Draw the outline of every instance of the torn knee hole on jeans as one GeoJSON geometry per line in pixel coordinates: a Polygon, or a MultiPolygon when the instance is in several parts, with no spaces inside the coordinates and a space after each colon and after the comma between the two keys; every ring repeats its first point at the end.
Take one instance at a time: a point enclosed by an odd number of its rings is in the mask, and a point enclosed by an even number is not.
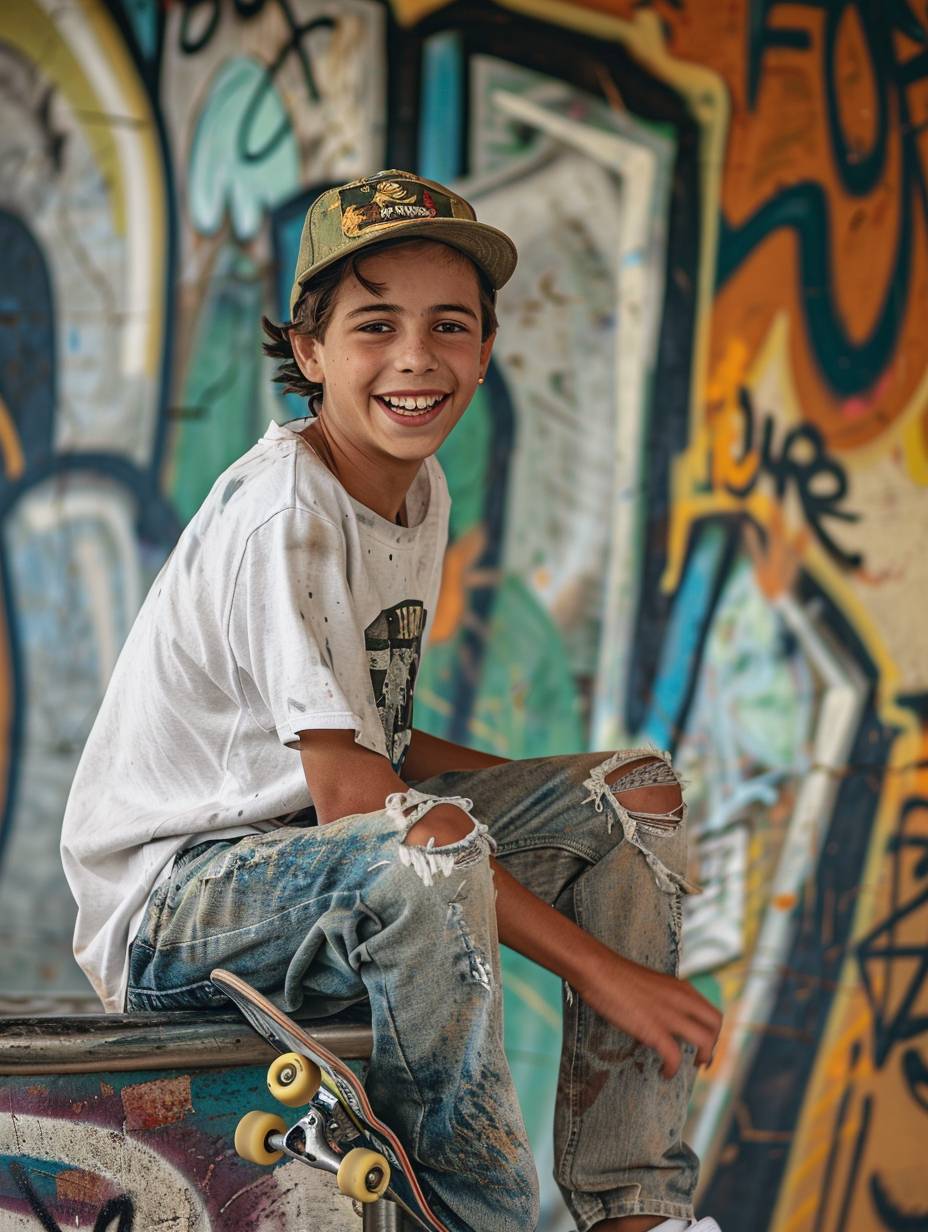
{"type": "Polygon", "coordinates": [[[680,783],[676,774],[669,762],[652,756],[647,761],[636,763],[629,769],[619,772],[618,777],[609,778],[606,771],[604,778],[609,789],[634,820],[656,830],[675,830],[683,821],[684,805],[680,783]],[[642,804],[661,805],[658,811],[646,811],[635,803],[640,800],[642,804]]]}
{"type": "Polygon", "coordinates": [[[670,834],[678,830],[686,817],[686,806],[682,796],[681,783],[671,763],[669,754],[655,749],[639,749],[615,753],[603,763],[592,768],[584,785],[589,792],[585,802],[592,802],[597,812],[607,811],[607,829],[611,833],[617,816],[627,842],[639,849],[652,871],[659,887],[668,893],[699,893],[699,889],[665,864],[641,839],[641,831],[663,834],[670,834]],[[664,811],[647,811],[626,806],[622,798],[642,789],[673,788],[672,796],[679,801],[664,811]],[[624,767],[628,767],[623,774],[613,775],[624,767]]]}
{"type": "Polygon", "coordinates": [[[386,810],[402,831],[398,852],[401,863],[412,868],[427,886],[432,885],[437,874],[449,877],[452,871],[477,863],[495,852],[496,844],[485,825],[472,816],[473,802],[467,798],[452,796],[430,796],[409,788],[406,792],[392,794],[386,798],[386,810]],[[472,822],[472,829],[460,838],[445,844],[438,845],[434,835],[424,844],[406,841],[410,831],[431,809],[444,804],[456,805],[472,822]]]}

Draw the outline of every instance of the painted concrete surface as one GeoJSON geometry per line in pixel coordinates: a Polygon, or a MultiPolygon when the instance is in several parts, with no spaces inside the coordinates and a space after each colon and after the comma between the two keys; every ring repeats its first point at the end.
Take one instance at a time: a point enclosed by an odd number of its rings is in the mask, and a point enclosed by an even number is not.
{"type": "Polygon", "coordinates": [[[321,1232],[356,1232],[362,1225],[349,1200],[339,1194],[332,1177],[290,1160],[266,1169],[238,1159],[231,1144],[238,1117],[252,1108],[283,1112],[266,1093],[264,1066],[204,1070],[19,1077],[0,1077],[0,1229],[9,1232],[87,1227],[135,1232],[200,1232],[232,1228],[261,1232],[317,1229],[321,1232]]]}

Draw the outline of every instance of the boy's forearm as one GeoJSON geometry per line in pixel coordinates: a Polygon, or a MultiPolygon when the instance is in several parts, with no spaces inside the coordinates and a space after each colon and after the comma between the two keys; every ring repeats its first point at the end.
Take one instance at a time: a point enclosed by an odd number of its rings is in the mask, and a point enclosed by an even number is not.
{"type": "MultiPolygon", "coordinates": [[[[497,898],[499,940],[580,988],[595,970],[597,955],[610,953],[594,939],[515,880],[497,861],[493,861],[497,898]]],[[[301,746],[304,764],[321,825],[351,813],[372,811],[382,806],[391,792],[402,792],[406,786],[386,759],[355,744],[351,732],[319,732],[301,746]]],[[[418,841],[425,842],[433,831],[440,845],[459,837],[466,820],[456,805],[438,805],[417,823],[418,841]]],[[[418,749],[437,758],[452,756],[459,747],[417,731],[413,739],[424,737],[418,749]]],[[[498,764],[502,759],[462,749],[476,758],[486,758],[486,764],[498,764]]],[[[423,777],[440,771],[430,768],[423,777]]]]}
{"type": "Polygon", "coordinates": [[[617,956],[583,929],[518,882],[498,861],[493,860],[497,922],[500,942],[567,981],[575,989],[582,992],[595,978],[600,963],[614,962],[617,956]]]}
{"type": "Polygon", "coordinates": [[[404,765],[404,776],[408,782],[419,781],[452,770],[480,769],[505,763],[508,759],[465,747],[434,736],[418,729],[414,729],[404,765]]]}
{"type": "MultiPolygon", "coordinates": [[[[301,757],[308,787],[312,795],[319,823],[323,825],[348,815],[371,812],[384,807],[387,796],[408,790],[408,783],[398,776],[386,758],[355,743],[352,732],[336,730],[301,734],[301,757]]],[[[448,824],[458,824],[463,817],[456,805],[438,805],[428,815],[433,822],[444,820],[448,824]]],[[[426,736],[425,741],[443,745],[448,743],[426,736]]],[[[440,771],[434,769],[416,777],[421,778],[440,771]]]]}

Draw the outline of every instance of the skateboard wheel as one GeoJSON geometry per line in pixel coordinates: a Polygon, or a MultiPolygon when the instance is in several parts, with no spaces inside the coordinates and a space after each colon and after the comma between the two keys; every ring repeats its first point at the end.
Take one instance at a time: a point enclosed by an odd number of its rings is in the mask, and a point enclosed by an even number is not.
{"type": "Polygon", "coordinates": [[[250,1162],[263,1165],[271,1165],[282,1157],[283,1151],[270,1149],[267,1144],[267,1136],[273,1132],[282,1133],[286,1131],[286,1125],[283,1119],[275,1114],[256,1111],[251,1111],[240,1120],[235,1130],[234,1143],[236,1153],[242,1158],[250,1162]]]}
{"type": "Polygon", "coordinates": [[[354,1148],[345,1155],[339,1166],[336,1178],[337,1184],[341,1193],[362,1203],[372,1203],[381,1197],[389,1185],[391,1173],[390,1166],[385,1157],[379,1153],[362,1148],[354,1148]]]}
{"type": "Polygon", "coordinates": [[[321,1086],[321,1074],[318,1066],[307,1058],[296,1052],[288,1052],[277,1057],[268,1069],[267,1083],[270,1093],[279,1101],[288,1106],[299,1106],[308,1104],[321,1086]]]}

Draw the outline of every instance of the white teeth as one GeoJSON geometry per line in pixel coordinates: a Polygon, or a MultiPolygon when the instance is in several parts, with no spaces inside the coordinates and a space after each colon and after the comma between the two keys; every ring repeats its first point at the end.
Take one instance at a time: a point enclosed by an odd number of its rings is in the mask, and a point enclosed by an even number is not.
{"type": "Polygon", "coordinates": [[[396,397],[381,395],[383,401],[393,410],[402,412],[421,413],[432,408],[444,399],[445,395],[440,395],[433,397],[418,396],[396,397]]]}

